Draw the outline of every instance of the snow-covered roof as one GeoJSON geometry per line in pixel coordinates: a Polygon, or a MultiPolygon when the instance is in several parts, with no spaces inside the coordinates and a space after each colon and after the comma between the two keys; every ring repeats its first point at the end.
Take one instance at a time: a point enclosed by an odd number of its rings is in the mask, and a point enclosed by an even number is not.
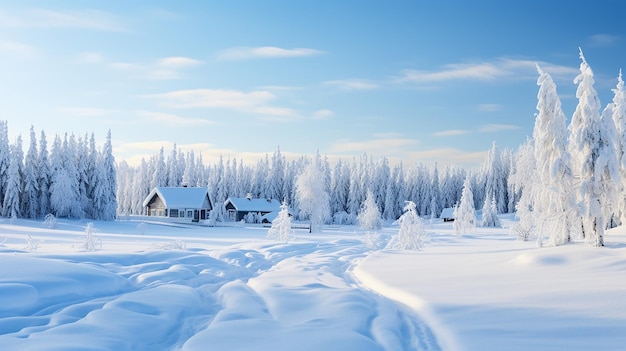
{"type": "Polygon", "coordinates": [[[441,213],[440,218],[445,219],[450,219],[454,218],[454,208],[444,208],[441,213]]]}
{"type": "MultiPolygon", "coordinates": [[[[161,198],[164,203],[166,208],[171,209],[183,209],[187,208],[192,209],[207,208],[206,200],[208,195],[208,189],[205,187],[155,187],[143,202],[143,207],[147,206],[156,193],[161,198]]],[[[211,204],[208,204],[208,208],[210,208],[211,204]]]]}
{"type": "Polygon", "coordinates": [[[232,197],[226,200],[225,205],[230,202],[237,211],[246,212],[271,212],[280,210],[280,202],[274,199],[248,198],[234,198],[232,197]]]}

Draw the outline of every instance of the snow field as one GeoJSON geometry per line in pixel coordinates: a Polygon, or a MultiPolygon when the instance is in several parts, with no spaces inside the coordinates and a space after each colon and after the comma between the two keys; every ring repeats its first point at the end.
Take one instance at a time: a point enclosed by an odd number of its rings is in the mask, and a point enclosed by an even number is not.
{"type": "Polygon", "coordinates": [[[127,223],[96,222],[95,227],[103,227],[97,235],[103,241],[103,249],[96,252],[79,252],[75,243],[81,235],[80,231],[66,230],[71,224],[80,227],[80,223],[65,222],[57,234],[47,229],[31,235],[42,242],[37,252],[24,252],[18,242],[20,228],[35,233],[34,222],[24,221],[24,225],[0,225],[7,238],[0,254],[0,294],[5,302],[0,309],[0,344],[11,350],[37,349],[42,350],[204,350],[208,347],[231,350],[267,349],[272,350],[435,350],[439,349],[427,326],[393,303],[357,285],[348,272],[353,263],[370,251],[353,232],[324,233],[316,242],[302,238],[289,244],[264,240],[267,229],[253,228],[181,228],[150,225],[145,235],[126,236],[110,232],[134,229],[127,223]],[[188,248],[182,250],[164,250],[162,245],[149,244],[155,239],[170,240],[176,232],[188,248]],[[137,251],[123,249],[125,244],[151,248],[137,251]],[[216,239],[232,234],[224,243],[216,239]],[[44,253],[47,248],[54,249],[52,253],[44,253]]]}

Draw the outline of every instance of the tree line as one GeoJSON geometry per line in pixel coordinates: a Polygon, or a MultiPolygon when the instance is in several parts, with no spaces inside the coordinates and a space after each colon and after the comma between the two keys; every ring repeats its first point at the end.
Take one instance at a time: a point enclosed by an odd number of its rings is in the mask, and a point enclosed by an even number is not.
{"type": "Polygon", "coordinates": [[[115,218],[117,206],[116,189],[117,178],[115,161],[112,151],[110,130],[102,149],[97,149],[94,134],[78,137],[66,134],[62,137],[56,134],[49,152],[46,134],[42,130],[38,141],[34,128],[30,127],[30,143],[25,156],[23,151],[21,134],[17,137],[14,143],[9,143],[7,121],[0,121],[0,214],[6,217],[39,219],[51,214],[57,217],[88,218],[99,220],[110,220],[115,218]]]}
{"type": "Polygon", "coordinates": [[[425,218],[438,217],[444,207],[452,207],[459,201],[463,183],[468,176],[471,180],[474,190],[475,207],[482,207],[486,198],[496,197],[499,214],[514,210],[515,200],[519,195],[508,181],[515,155],[509,150],[500,151],[494,143],[486,158],[481,170],[468,174],[463,168],[448,166],[441,169],[435,164],[429,167],[421,163],[407,166],[403,164],[391,165],[387,158],[374,159],[366,154],[347,160],[340,159],[332,165],[324,155],[302,156],[295,160],[288,161],[278,146],[271,156],[268,154],[253,166],[247,165],[241,160],[220,157],[214,164],[203,162],[202,154],[196,155],[194,151],[182,152],[175,145],[166,153],[164,148],[147,159],[142,159],[139,165],[131,166],[125,161],[118,163],[118,213],[122,215],[142,215],[144,210],[142,204],[145,198],[154,187],[173,186],[207,187],[215,208],[211,217],[218,221],[225,221],[227,217],[222,205],[228,197],[242,197],[271,198],[288,203],[296,219],[307,219],[310,209],[302,210],[309,204],[302,204],[298,192],[297,181],[305,174],[316,174],[308,182],[319,193],[328,194],[328,200],[318,205],[329,208],[322,216],[322,223],[354,224],[370,190],[383,220],[394,221],[402,215],[406,200],[416,203],[416,213],[425,218]]]}

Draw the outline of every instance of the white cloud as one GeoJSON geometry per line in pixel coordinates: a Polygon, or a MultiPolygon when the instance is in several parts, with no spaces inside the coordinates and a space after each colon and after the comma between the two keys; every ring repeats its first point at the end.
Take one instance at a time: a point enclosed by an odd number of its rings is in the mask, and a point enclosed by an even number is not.
{"type": "Polygon", "coordinates": [[[412,160],[417,163],[432,164],[436,163],[440,166],[446,165],[473,168],[478,169],[486,157],[487,151],[471,152],[453,148],[441,148],[439,149],[434,149],[409,152],[406,157],[406,160],[412,160]]]}
{"type": "Polygon", "coordinates": [[[493,112],[500,111],[502,107],[501,105],[495,104],[480,104],[477,106],[477,110],[479,111],[486,112],[493,112]]]}
{"type": "Polygon", "coordinates": [[[176,57],[168,57],[159,59],[155,62],[150,64],[142,64],[123,62],[113,62],[108,64],[108,66],[114,69],[128,71],[134,71],[139,77],[154,80],[172,80],[182,78],[184,75],[182,71],[190,67],[199,65],[204,62],[186,57],[178,56],[176,57]]]}
{"type": "Polygon", "coordinates": [[[378,84],[366,80],[354,79],[347,79],[343,80],[333,80],[324,82],[324,85],[327,85],[335,87],[341,90],[347,91],[360,90],[371,90],[379,88],[378,84]]]}
{"type": "Polygon", "coordinates": [[[89,107],[63,107],[58,110],[62,113],[73,116],[78,117],[94,117],[106,115],[111,113],[118,112],[115,110],[108,109],[89,107]]]}
{"type": "Polygon", "coordinates": [[[434,136],[444,137],[457,136],[467,134],[470,132],[466,130],[457,129],[453,129],[451,130],[446,130],[433,133],[434,136]]]}
{"type": "Polygon", "coordinates": [[[376,138],[371,140],[361,141],[341,141],[332,145],[331,152],[338,153],[365,153],[377,155],[386,155],[397,154],[398,152],[402,152],[408,147],[413,147],[418,144],[417,140],[406,138],[401,138],[376,138]]]}
{"type": "Polygon", "coordinates": [[[100,53],[96,52],[83,52],[78,55],[77,60],[78,63],[91,64],[97,64],[104,63],[106,60],[104,56],[100,53]]]}
{"type": "Polygon", "coordinates": [[[203,125],[215,125],[215,122],[211,120],[199,118],[193,118],[183,117],[178,115],[166,113],[158,112],[146,111],[140,110],[142,111],[137,111],[138,114],[154,122],[158,122],[178,126],[203,125]]]}
{"type": "Polygon", "coordinates": [[[504,58],[499,58],[494,60],[481,62],[469,63],[457,63],[445,65],[441,69],[432,71],[418,70],[405,70],[401,76],[395,80],[399,83],[430,83],[460,80],[485,81],[492,81],[504,78],[527,79],[536,79],[537,75],[536,70],[536,64],[538,64],[547,72],[551,74],[562,74],[567,73],[573,77],[578,73],[577,69],[573,67],[559,66],[548,63],[529,60],[504,58]]]}
{"type": "Polygon", "coordinates": [[[284,58],[303,57],[323,54],[323,51],[307,48],[302,48],[286,49],[278,47],[266,46],[264,47],[236,47],[223,50],[217,54],[217,59],[228,60],[235,60],[261,58],[284,58]]]}
{"type": "Polygon", "coordinates": [[[271,92],[264,90],[257,90],[246,92],[237,90],[219,89],[194,89],[192,90],[181,90],[158,94],[146,95],[145,98],[156,100],[158,104],[165,107],[182,109],[191,108],[220,108],[255,114],[262,120],[280,122],[288,122],[301,119],[302,117],[299,112],[291,108],[271,105],[270,102],[276,98],[276,95],[271,92]]]}
{"type": "Polygon", "coordinates": [[[515,130],[520,128],[519,126],[507,124],[485,124],[479,128],[479,131],[485,133],[504,131],[511,130],[515,130]]]}
{"type": "Polygon", "coordinates": [[[335,115],[333,111],[327,109],[323,109],[321,110],[315,111],[313,114],[313,119],[320,120],[332,118],[335,115]]]}
{"type": "Polygon", "coordinates": [[[194,66],[204,63],[198,60],[186,57],[177,56],[175,57],[168,57],[157,60],[157,66],[163,67],[176,68],[182,68],[187,67],[194,66]]]}
{"type": "Polygon", "coordinates": [[[275,95],[267,91],[258,91],[244,92],[236,90],[216,89],[194,89],[192,90],[179,90],[166,93],[149,95],[144,97],[158,100],[161,105],[174,108],[234,108],[238,109],[264,106],[269,101],[275,98],[275,95]]]}
{"type": "Polygon", "coordinates": [[[608,46],[612,45],[616,43],[620,40],[620,37],[615,35],[605,34],[597,34],[589,37],[589,45],[592,46],[598,47],[603,46],[608,46]]]}
{"type": "Polygon", "coordinates": [[[87,29],[109,31],[127,31],[127,29],[116,16],[110,13],[98,10],[83,10],[59,11],[37,8],[11,12],[4,10],[0,10],[0,27],[25,28],[70,28],[87,29]]]}
{"type": "Polygon", "coordinates": [[[33,46],[28,44],[7,40],[0,40],[0,51],[19,58],[26,58],[31,59],[37,57],[39,54],[39,50],[33,46]]]}

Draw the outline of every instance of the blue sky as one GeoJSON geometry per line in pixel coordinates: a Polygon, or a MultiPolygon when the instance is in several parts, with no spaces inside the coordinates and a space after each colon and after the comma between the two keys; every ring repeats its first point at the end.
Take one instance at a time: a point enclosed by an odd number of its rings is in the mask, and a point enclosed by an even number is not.
{"type": "Polygon", "coordinates": [[[596,87],[603,106],[610,102],[618,73],[626,61],[623,16],[626,6],[623,1],[439,1],[234,1],[3,1],[0,6],[0,111],[9,124],[10,138],[22,135],[27,148],[29,126],[45,131],[49,139],[67,132],[79,135],[94,132],[101,144],[111,128],[116,158],[134,163],[176,143],[180,150],[201,152],[205,161],[214,161],[218,156],[242,158],[250,164],[279,147],[290,158],[319,151],[333,160],[367,153],[375,158],[385,156],[392,161],[450,164],[471,167],[481,162],[494,140],[500,148],[516,149],[532,132],[537,92],[535,62],[554,77],[568,119],[576,105],[574,80],[579,66],[579,46],[595,73],[596,87]]]}

